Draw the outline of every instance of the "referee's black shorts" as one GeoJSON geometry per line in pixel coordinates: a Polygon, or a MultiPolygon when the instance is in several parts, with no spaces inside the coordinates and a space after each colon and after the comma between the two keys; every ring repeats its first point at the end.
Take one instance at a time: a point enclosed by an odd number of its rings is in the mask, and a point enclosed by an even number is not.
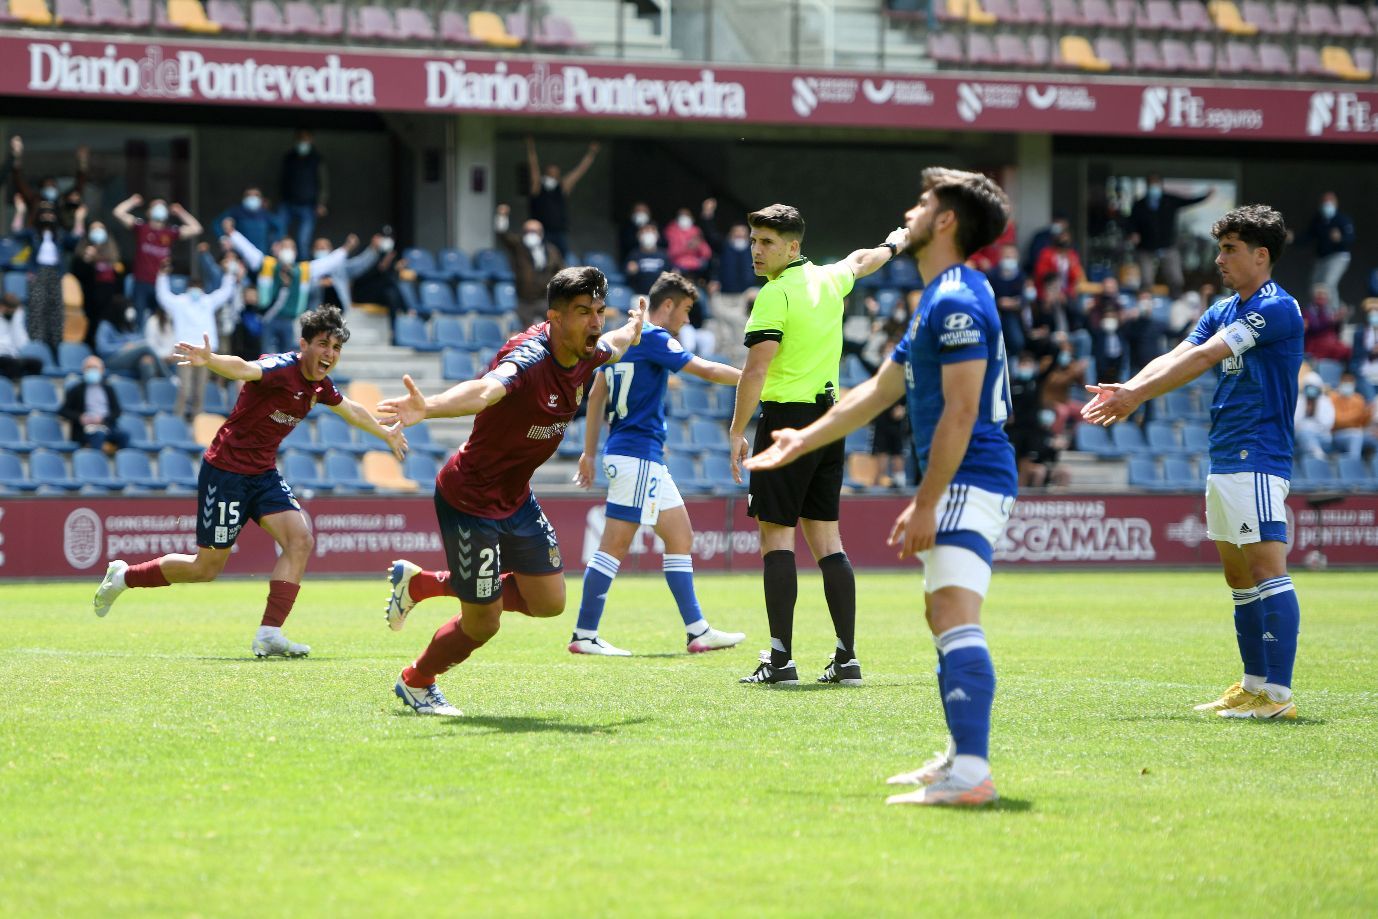
{"type": "MultiPolygon", "coordinates": [[[[748,495],[748,514],[759,521],[792,527],[797,526],[799,518],[824,521],[839,520],[840,493],[844,474],[845,452],[844,442],[840,440],[806,455],[781,469],[751,472],[748,495]]],[[[823,415],[831,405],[831,399],[822,396],[816,403],[794,403],[762,402],[761,416],[756,429],[753,455],[772,445],[771,431],[784,428],[803,428],[823,415]]]]}

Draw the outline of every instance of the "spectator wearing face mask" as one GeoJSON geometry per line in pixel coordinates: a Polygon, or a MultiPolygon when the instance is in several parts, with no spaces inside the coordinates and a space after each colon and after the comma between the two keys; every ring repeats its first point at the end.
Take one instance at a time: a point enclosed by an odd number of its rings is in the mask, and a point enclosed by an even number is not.
{"type": "Polygon", "coordinates": [[[391,226],[384,226],[375,239],[378,256],[374,264],[354,280],[352,291],[353,298],[359,302],[383,304],[389,311],[389,328],[395,327],[395,317],[407,311],[398,286],[399,272],[406,264],[397,250],[391,226]]]}
{"type": "Polygon", "coordinates": [[[648,223],[641,227],[638,237],[637,248],[630,253],[626,260],[625,271],[628,281],[628,285],[636,294],[647,296],[656,280],[669,266],[668,256],[659,246],[660,234],[655,225],[648,223]]]}
{"type": "Polygon", "coordinates": [[[1148,175],[1146,195],[1133,203],[1128,223],[1129,231],[1128,241],[1133,248],[1142,279],[1142,286],[1152,287],[1160,271],[1169,288],[1170,295],[1175,297],[1180,294],[1184,285],[1181,256],[1177,248],[1177,218],[1181,210],[1206,200],[1214,193],[1212,188],[1197,196],[1182,196],[1164,191],[1162,176],[1154,172],[1148,175]]]}
{"type": "Polygon", "coordinates": [[[1007,354],[1017,354],[1024,350],[1025,336],[1022,314],[1024,309],[1023,292],[1027,278],[1020,266],[1017,247],[1009,244],[1000,247],[998,261],[988,276],[995,298],[1007,354]]]}
{"type": "Polygon", "coordinates": [[[1327,191],[1322,196],[1317,210],[1302,237],[1301,242],[1313,244],[1315,255],[1311,280],[1313,285],[1326,286],[1331,304],[1341,304],[1338,286],[1350,263],[1355,234],[1352,220],[1338,210],[1338,197],[1333,191],[1327,191]]]}
{"type": "Polygon", "coordinates": [[[1351,363],[1351,370],[1373,388],[1378,388],[1378,297],[1365,300],[1364,309],[1354,333],[1351,363]]]}
{"type": "Polygon", "coordinates": [[[87,321],[84,342],[94,351],[95,332],[111,301],[121,290],[125,272],[117,245],[111,237],[105,224],[100,221],[91,221],[86,227],[85,239],[77,245],[75,255],[68,268],[82,290],[83,308],[87,321]]]}
{"type": "Polygon", "coordinates": [[[1129,368],[1128,372],[1130,379],[1157,357],[1165,352],[1164,331],[1154,315],[1152,297],[1133,300],[1121,313],[1120,331],[1128,353],[1129,368]]]}
{"type": "Polygon", "coordinates": [[[1121,329],[1120,311],[1117,305],[1098,310],[1098,315],[1093,316],[1091,332],[1092,340],[1092,355],[1095,365],[1097,378],[1112,382],[1117,382],[1127,379],[1128,351],[1121,329]]]}
{"type": "Polygon", "coordinates": [[[689,208],[681,208],[677,213],[675,221],[664,230],[667,252],[671,265],[674,269],[697,283],[707,277],[713,253],[712,249],[689,208]]]}
{"type": "Polygon", "coordinates": [[[1042,377],[1041,394],[1042,408],[1053,411],[1053,419],[1047,427],[1055,435],[1070,434],[1071,423],[1079,417],[1081,403],[1072,400],[1072,393],[1080,394],[1086,377],[1087,361],[1075,357],[1073,345],[1065,336],[1054,336],[1055,351],[1051,359],[1045,358],[1045,366],[1042,377]]]}
{"type": "MultiPolygon", "coordinates": [[[[324,159],[315,146],[313,133],[307,129],[299,129],[296,133],[294,145],[282,157],[279,198],[282,208],[281,236],[291,235],[294,228],[297,252],[307,252],[314,236],[317,220],[328,216],[329,174],[324,159]]],[[[261,252],[265,247],[255,245],[261,252]]]]}
{"type": "Polygon", "coordinates": [[[1335,415],[1332,432],[1333,446],[1336,452],[1359,459],[1368,445],[1367,428],[1373,420],[1373,409],[1363,395],[1358,392],[1356,375],[1347,371],[1341,374],[1338,386],[1330,396],[1335,415]]]}
{"type": "MultiPolygon", "coordinates": [[[[649,205],[642,200],[633,204],[626,220],[624,220],[619,230],[619,261],[625,263],[641,246],[641,235],[647,226],[654,227],[655,223],[649,205]]],[[[658,235],[657,230],[657,240],[653,248],[659,248],[658,235]]]]}
{"type": "Polygon", "coordinates": [[[565,175],[557,164],[547,163],[542,170],[533,136],[526,137],[529,184],[529,218],[542,224],[544,238],[558,249],[563,259],[569,251],[568,234],[569,230],[567,198],[592,165],[600,149],[598,142],[590,143],[584,156],[574,168],[565,175]]]}
{"type": "Polygon", "coordinates": [[[84,189],[89,177],[90,149],[85,145],[77,147],[74,180],[67,192],[63,193],[55,176],[46,175],[41,178],[36,189],[30,185],[24,175],[24,143],[21,135],[13,135],[10,140],[7,170],[13,190],[21,196],[29,213],[34,216],[44,204],[56,209],[60,228],[71,233],[75,225],[77,210],[82,207],[84,189]]]}
{"type": "MultiPolygon", "coordinates": [[[[210,292],[191,287],[184,294],[174,294],[169,283],[170,263],[165,264],[156,284],[157,304],[172,320],[174,336],[177,342],[201,343],[204,337],[209,339],[211,351],[217,353],[219,348],[220,329],[217,314],[232,300],[238,280],[227,264],[222,265],[222,278],[220,286],[210,292]]],[[[179,362],[176,367],[179,386],[175,409],[176,415],[190,420],[202,410],[209,372],[206,366],[197,367],[179,362]]]]}
{"type": "Polygon", "coordinates": [[[1319,374],[1312,372],[1306,376],[1294,415],[1295,435],[1295,451],[1298,456],[1310,455],[1324,460],[1332,445],[1332,434],[1335,422],[1335,407],[1323,388],[1323,381],[1319,374]]]}
{"type": "Polygon", "coordinates": [[[1030,240],[1025,258],[1021,267],[1026,276],[1036,277],[1035,269],[1042,251],[1052,244],[1054,240],[1066,233],[1070,233],[1070,221],[1067,214],[1061,210],[1054,210],[1050,224],[1036,231],[1030,240]]]}
{"type": "Polygon", "coordinates": [[[142,328],[136,325],[136,310],[123,296],[117,296],[112,301],[105,316],[97,327],[95,351],[110,372],[137,377],[145,381],[156,376],[171,376],[170,371],[161,358],[150,345],[142,328]]]}
{"type": "Polygon", "coordinates": [[[551,278],[566,266],[560,249],[546,239],[540,222],[531,218],[524,222],[520,236],[511,231],[510,206],[500,203],[495,212],[494,226],[498,241],[507,253],[515,279],[514,284],[518,301],[517,318],[524,328],[544,319],[547,308],[546,290],[551,278]]]}
{"type": "Polygon", "coordinates": [[[221,226],[226,219],[232,220],[237,230],[257,248],[267,252],[273,240],[286,236],[287,227],[284,217],[271,210],[259,186],[250,186],[244,189],[240,201],[225,210],[214,219],[213,226],[221,226]]]}
{"type": "Polygon", "coordinates": [[[1351,349],[1341,341],[1341,330],[1336,310],[1330,297],[1329,287],[1323,284],[1316,284],[1313,289],[1311,300],[1303,310],[1304,331],[1304,349],[1307,356],[1319,359],[1332,359],[1347,364],[1351,356],[1351,349]]]}
{"type": "Polygon", "coordinates": [[[129,434],[116,426],[122,410],[114,389],[105,380],[105,367],[100,357],[91,354],[84,361],[81,381],[67,388],[59,415],[69,422],[71,439],[81,446],[101,450],[110,455],[129,445],[129,434]]]}
{"type": "MultiPolygon", "coordinates": [[[[382,235],[375,235],[367,246],[354,255],[348,256],[342,265],[321,279],[321,283],[312,288],[309,308],[313,309],[325,303],[336,306],[347,312],[353,305],[352,285],[355,280],[371,269],[381,255],[382,235]]],[[[319,238],[313,243],[312,257],[318,260],[327,257],[334,249],[328,238],[319,238]]]]}
{"type": "Polygon", "coordinates": [[[6,293],[0,299],[0,375],[17,380],[23,376],[41,373],[43,362],[33,356],[22,356],[18,353],[30,341],[25,324],[25,311],[14,293],[6,293]]]}
{"type": "Polygon", "coordinates": [[[746,303],[748,293],[756,290],[758,282],[752,262],[750,247],[750,229],[745,223],[738,223],[730,227],[718,253],[715,276],[709,285],[714,321],[719,325],[717,340],[731,360],[744,360],[746,350],[741,343],[748,313],[746,303]]]}
{"type": "Polygon", "coordinates": [[[142,196],[136,193],[115,207],[113,214],[117,221],[132,232],[135,238],[135,252],[133,258],[133,304],[141,321],[149,314],[156,299],[156,281],[162,265],[170,257],[174,244],[181,239],[191,239],[201,234],[203,226],[178,203],[168,204],[164,199],[158,198],[149,201],[145,220],[134,218],[131,211],[144,202],[142,196]],[[180,222],[180,226],[168,222],[175,216],[180,222]]]}
{"type": "Polygon", "coordinates": [[[1073,246],[1073,242],[1070,231],[1064,231],[1052,240],[1051,244],[1043,249],[1035,266],[1034,276],[1043,279],[1055,276],[1065,298],[1071,302],[1077,295],[1080,284],[1085,276],[1079,255],[1073,246]]]}
{"type": "Polygon", "coordinates": [[[14,201],[15,211],[11,228],[14,238],[29,247],[32,251],[26,315],[27,331],[31,340],[44,343],[56,354],[63,337],[65,313],[60,280],[67,269],[68,253],[75,248],[84,232],[85,208],[78,210],[72,232],[63,231],[59,222],[56,208],[46,202],[39,207],[32,227],[26,227],[27,209],[22,197],[16,194],[14,201]]]}
{"type": "Polygon", "coordinates": [[[1031,352],[1026,351],[1019,354],[1011,369],[1010,380],[1011,409],[1007,430],[1018,461],[1021,486],[1043,487],[1055,478],[1056,463],[1062,442],[1055,442],[1051,429],[1056,419],[1056,412],[1043,406],[1039,365],[1036,356],[1031,352]]]}

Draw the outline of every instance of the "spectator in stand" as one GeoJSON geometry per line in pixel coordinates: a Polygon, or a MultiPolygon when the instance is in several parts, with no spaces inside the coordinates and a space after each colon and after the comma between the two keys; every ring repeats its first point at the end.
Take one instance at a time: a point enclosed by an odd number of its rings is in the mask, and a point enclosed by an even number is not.
{"type": "Polygon", "coordinates": [[[97,326],[106,313],[113,298],[121,291],[125,269],[120,260],[120,253],[105,224],[99,221],[92,221],[87,225],[85,240],[78,244],[75,257],[70,261],[69,270],[80,285],[87,324],[84,341],[93,350],[97,326]]]}
{"type": "Polygon", "coordinates": [[[546,289],[551,278],[566,266],[560,249],[545,238],[543,227],[539,220],[529,219],[523,223],[520,237],[510,229],[510,206],[501,203],[496,210],[494,224],[498,242],[506,250],[515,279],[514,284],[518,301],[517,318],[523,328],[542,321],[547,310],[546,289]]]}
{"type": "Polygon", "coordinates": [[[998,311],[1007,354],[1017,354],[1024,350],[1025,338],[1022,315],[1024,307],[1023,294],[1026,276],[1019,264],[1018,249],[1014,244],[1001,245],[995,269],[988,274],[998,311]]]}
{"type": "Polygon", "coordinates": [[[97,327],[95,354],[102,358],[104,367],[113,373],[136,376],[145,381],[153,377],[170,377],[171,373],[149,343],[142,329],[136,325],[137,311],[125,297],[118,295],[112,301],[105,316],[97,327]]]}
{"type": "Polygon", "coordinates": [[[626,260],[625,270],[628,280],[628,286],[637,294],[644,296],[649,295],[650,289],[662,272],[666,271],[669,266],[668,256],[659,246],[659,233],[654,224],[647,223],[641,227],[638,237],[637,246],[626,260]]]}
{"type": "Polygon", "coordinates": [[[30,339],[47,344],[55,357],[63,336],[65,311],[60,279],[67,270],[68,254],[76,245],[84,232],[85,208],[77,212],[72,233],[61,229],[56,207],[45,201],[38,207],[32,228],[25,227],[27,208],[21,195],[15,195],[15,211],[11,228],[15,239],[27,245],[32,251],[30,262],[31,273],[26,314],[27,330],[30,339]]]}
{"type": "Polygon", "coordinates": [[[287,235],[286,216],[272,211],[258,186],[249,186],[244,190],[240,201],[220,213],[215,219],[213,226],[222,226],[226,219],[232,220],[236,228],[259,250],[267,251],[273,241],[287,235]]]}
{"type": "MultiPolygon", "coordinates": [[[[641,246],[641,236],[645,227],[655,225],[649,205],[642,200],[633,204],[628,217],[619,229],[619,244],[618,257],[620,261],[625,263],[641,246]]],[[[659,248],[658,243],[652,248],[659,248]]]]}
{"type": "Polygon", "coordinates": [[[542,171],[533,136],[526,137],[529,184],[529,218],[542,224],[545,239],[559,250],[562,262],[569,252],[568,231],[569,233],[567,198],[592,165],[600,149],[598,142],[590,143],[583,158],[568,174],[564,174],[558,165],[548,162],[542,171]]]}
{"type": "Polygon", "coordinates": [[[1092,355],[1095,365],[1097,378],[1111,382],[1119,382],[1128,378],[1125,374],[1128,364],[1128,350],[1121,328],[1119,305],[1113,304],[1098,306],[1092,321],[1092,355]]]}
{"type": "Polygon", "coordinates": [[[1054,240],[1070,232],[1070,221],[1066,212],[1055,208],[1050,225],[1035,232],[1029,243],[1027,253],[1022,266],[1024,274],[1031,277],[1037,277],[1035,269],[1043,250],[1052,244],[1054,240]]]}
{"type": "Polygon", "coordinates": [[[378,234],[376,246],[378,254],[378,260],[354,281],[352,295],[358,302],[383,304],[388,310],[390,328],[395,325],[396,316],[407,311],[398,286],[400,275],[406,264],[396,249],[392,228],[384,225],[378,234]]]}
{"type": "Polygon", "coordinates": [[[256,285],[239,286],[241,300],[240,311],[230,336],[231,347],[235,355],[250,361],[256,360],[266,352],[263,346],[263,313],[260,308],[259,289],[256,285]]]}
{"type": "Polygon", "coordinates": [[[1339,305],[1341,301],[1338,286],[1351,261],[1351,252],[1355,237],[1353,222],[1347,215],[1339,212],[1337,195],[1331,190],[1322,195],[1319,207],[1302,238],[1302,242],[1313,244],[1315,253],[1311,280],[1313,285],[1327,287],[1330,302],[1339,305]]]}
{"type": "Polygon", "coordinates": [[[105,367],[100,357],[91,354],[84,360],[82,380],[67,389],[59,413],[70,425],[70,438],[81,446],[102,450],[112,456],[118,449],[128,446],[129,434],[116,427],[121,409],[116,393],[105,379],[105,367]]]}
{"type": "Polygon", "coordinates": [[[698,284],[709,276],[713,251],[690,208],[681,208],[677,213],[675,221],[664,229],[668,257],[673,268],[698,284]]]}
{"type": "Polygon", "coordinates": [[[1378,389],[1378,297],[1367,299],[1364,303],[1364,312],[1354,333],[1351,363],[1351,369],[1372,388],[1378,389]]]}
{"type": "Polygon", "coordinates": [[[1373,420],[1373,410],[1363,395],[1358,392],[1356,375],[1346,370],[1342,374],[1338,385],[1330,397],[1334,410],[1334,423],[1332,431],[1333,447],[1336,452],[1357,458],[1361,457],[1368,443],[1367,428],[1373,420]]]}
{"type": "MultiPolygon", "coordinates": [[[[1059,337],[1071,340],[1075,356],[1090,355],[1091,339],[1086,327],[1086,316],[1080,306],[1079,298],[1068,299],[1063,285],[1056,274],[1051,274],[1043,277],[1040,298],[1031,311],[1031,319],[1028,337],[1034,341],[1053,342],[1052,350],[1044,347],[1044,352],[1055,353],[1059,337]]],[[[1034,351],[1041,349],[1035,344],[1034,351]]]]}
{"type": "Polygon", "coordinates": [[[757,277],[751,261],[749,227],[741,222],[730,227],[719,252],[714,279],[710,281],[709,291],[712,298],[711,311],[716,322],[719,340],[734,362],[745,361],[745,349],[741,344],[747,316],[746,300],[748,292],[757,289],[757,277]]]}
{"type": "Polygon", "coordinates": [[[1162,176],[1152,172],[1148,177],[1146,195],[1133,204],[1129,219],[1129,241],[1139,265],[1143,286],[1152,287],[1161,272],[1172,297],[1180,295],[1184,285],[1181,256],[1177,248],[1177,216],[1182,209],[1202,202],[1212,196],[1214,190],[1208,188],[1203,194],[1190,197],[1164,192],[1162,176]]]}
{"type": "Polygon", "coordinates": [[[1332,445],[1332,433],[1335,421],[1335,407],[1325,392],[1322,377],[1313,371],[1306,376],[1295,412],[1295,452],[1297,456],[1308,455],[1324,460],[1332,445]]]}
{"type": "MultiPolygon", "coordinates": [[[[227,261],[222,264],[222,278],[220,286],[212,292],[190,287],[184,294],[174,294],[169,283],[170,263],[165,263],[156,285],[157,303],[172,318],[176,342],[198,343],[208,337],[211,353],[219,353],[219,327],[217,312],[232,300],[237,284],[237,274],[229,268],[234,256],[227,256],[227,261]]],[[[189,421],[203,409],[205,389],[209,381],[209,368],[177,361],[176,369],[179,385],[174,412],[189,421]]]]}
{"type": "Polygon", "coordinates": [[[1155,317],[1152,296],[1146,292],[1141,292],[1141,296],[1129,304],[1122,312],[1120,330],[1128,353],[1129,373],[1130,379],[1153,360],[1167,351],[1162,327],[1155,317]]]}
{"type": "Polygon", "coordinates": [[[989,275],[996,269],[1003,254],[1005,247],[1010,246],[1015,247],[1017,261],[1017,230],[1015,222],[1011,219],[1000,236],[989,245],[970,255],[967,260],[966,264],[985,274],[989,275]]]}
{"type": "MultiPolygon", "coordinates": [[[[294,146],[283,155],[280,182],[281,224],[282,236],[289,236],[295,228],[296,252],[306,252],[314,235],[317,220],[328,215],[329,183],[328,170],[323,158],[314,145],[314,135],[309,129],[297,130],[294,146]]],[[[255,245],[262,252],[262,247],[255,245]]]]}
{"type": "Polygon", "coordinates": [[[0,374],[15,380],[27,375],[41,373],[43,362],[33,356],[20,356],[19,351],[31,341],[27,333],[25,311],[15,293],[5,293],[0,299],[0,374]]]}
{"type": "Polygon", "coordinates": [[[1351,357],[1351,348],[1341,340],[1341,329],[1335,308],[1330,298],[1330,288],[1324,284],[1315,284],[1310,304],[1303,309],[1303,318],[1305,326],[1304,341],[1305,354],[1311,358],[1335,360],[1347,364],[1351,357]]]}
{"type": "Polygon", "coordinates": [[[155,306],[144,324],[144,338],[150,348],[160,359],[169,375],[176,375],[179,359],[175,352],[175,346],[179,340],[172,318],[159,303],[155,302],[155,306]]]}
{"type": "Polygon", "coordinates": [[[1036,356],[1031,352],[1020,352],[1011,370],[1010,379],[1011,412],[1006,427],[1017,458],[1021,485],[1040,487],[1048,483],[1056,456],[1052,443],[1050,428],[1055,416],[1051,410],[1043,407],[1039,366],[1036,356]]]}
{"type": "Polygon", "coordinates": [[[1073,400],[1073,395],[1080,395],[1086,378],[1087,360],[1076,358],[1073,343],[1064,335],[1054,334],[1051,339],[1056,350],[1051,358],[1045,356],[1041,387],[1042,407],[1054,413],[1051,423],[1046,426],[1055,435],[1070,434],[1071,427],[1079,416],[1081,403],[1073,400]]]}
{"type": "MultiPolygon", "coordinates": [[[[1175,341],[1185,338],[1195,327],[1201,316],[1210,304],[1204,300],[1198,291],[1187,291],[1170,303],[1168,318],[1168,334],[1175,341]]],[[[1154,300],[1151,290],[1146,288],[1139,292],[1139,303],[1141,307],[1148,306],[1151,310],[1154,300]]]]}
{"type": "Polygon", "coordinates": [[[64,196],[61,191],[57,178],[53,176],[43,176],[36,190],[29,184],[23,174],[24,144],[21,135],[13,135],[10,140],[9,166],[8,171],[11,185],[16,194],[21,196],[29,213],[37,216],[40,206],[46,204],[56,209],[59,224],[64,230],[71,232],[76,223],[77,211],[83,206],[82,196],[89,173],[90,149],[86,146],[79,146],[76,151],[76,165],[74,183],[64,196]]]}
{"type": "Polygon", "coordinates": [[[1034,276],[1041,279],[1046,287],[1048,276],[1055,276],[1067,302],[1073,302],[1078,295],[1080,285],[1085,276],[1079,255],[1073,246],[1073,242],[1070,231],[1064,231],[1052,240],[1051,244],[1043,249],[1035,266],[1034,276]]]}
{"type": "Polygon", "coordinates": [[[113,215],[123,226],[132,231],[135,238],[135,253],[133,259],[133,303],[141,322],[149,314],[156,299],[155,287],[159,271],[164,261],[171,257],[172,247],[179,239],[191,239],[202,234],[202,225],[178,203],[169,204],[161,198],[151,200],[146,211],[147,220],[138,220],[130,212],[144,202],[142,196],[136,193],[115,207],[113,215]],[[182,226],[171,225],[168,220],[175,215],[182,226]]]}
{"type": "MultiPolygon", "coordinates": [[[[384,237],[377,233],[370,241],[369,245],[355,254],[346,258],[343,265],[321,278],[320,283],[312,288],[309,309],[315,309],[323,303],[334,305],[346,312],[353,306],[352,283],[375,265],[381,254],[381,247],[384,237]]],[[[329,255],[334,249],[328,238],[318,238],[313,244],[313,258],[319,260],[329,255]]]]}

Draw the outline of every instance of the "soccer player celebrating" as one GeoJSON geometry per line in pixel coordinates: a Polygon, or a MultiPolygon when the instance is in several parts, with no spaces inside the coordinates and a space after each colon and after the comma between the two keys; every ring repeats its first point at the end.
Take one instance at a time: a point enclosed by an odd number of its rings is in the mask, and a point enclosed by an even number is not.
{"type": "Polygon", "coordinates": [[[112,561],[94,599],[95,613],[104,617],[125,588],[155,588],[174,583],[214,581],[222,572],[244,523],[252,518],[282,549],[270,576],[267,605],[251,647],[255,657],[305,657],[311,648],[289,640],[281,629],[294,604],[314,543],[310,528],[293,493],[276,468],[277,451],[282,441],[320,401],[354,426],[383,440],[399,460],[405,456],[407,443],[400,423],[385,428],[361,405],[341,395],[327,373],[336,366],[349,335],[339,308],[327,305],[302,315],[300,351],[266,356],[254,362],[212,352],[207,335],[201,346],[179,341],[174,352],[185,366],[204,367],[225,378],[245,382],[232,412],[206,450],[198,476],[197,555],[172,554],[130,566],[123,560],[112,561]]]}
{"type": "Polygon", "coordinates": [[[1184,385],[1218,364],[1219,375],[1212,405],[1206,497],[1207,532],[1218,548],[1226,581],[1232,589],[1237,642],[1244,675],[1216,700],[1195,707],[1228,718],[1294,719],[1297,713],[1290,686],[1299,628],[1299,605],[1286,566],[1286,497],[1289,491],[1299,370],[1303,357],[1303,318],[1297,301],[1271,279],[1272,270],[1283,250],[1288,234],[1281,214],[1268,206],[1250,205],[1231,210],[1211,227],[1219,249],[1216,261],[1225,285],[1236,292],[1207,309],[1190,335],[1172,351],[1155,359],[1125,384],[1104,383],[1087,387],[1095,396],[1081,411],[1086,420],[1108,426],[1129,417],[1143,402],[1184,385]]]}
{"type": "Polygon", "coordinates": [[[447,701],[436,684],[436,677],[462,662],[497,633],[504,609],[542,618],[558,616],[566,606],[561,554],[555,534],[530,488],[532,473],[554,453],[599,367],[618,360],[641,339],[641,305],[631,308],[625,326],[602,336],[607,280],[595,267],[575,267],[556,272],[547,286],[547,319],[510,338],[481,378],[457,384],[438,396],[425,397],[408,376],[403,379],[409,395],[381,402],[379,411],[409,426],[428,418],[476,415],[470,437],[438,473],[434,501],[450,568],[446,571],[423,571],[411,561],[397,560],[391,567],[387,621],[393,630],[401,629],[414,604],[431,597],[458,596],[462,612],[440,628],[422,654],[400,674],[393,692],[419,714],[457,716],[462,713],[447,701]]]}
{"type": "Polygon", "coordinates": [[[585,489],[592,486],[604,408],[611,427],[603,460],[609,484],[604,530],[599,547],[586,569],[578,621],[567,649],[572,653],[628,657],[631,653],[610,644],[597,635],[608,591],[640,525],[651,526],[664,542],[663,571],[684,623],[688,652],[697,653],[736,646],[746,635],[712,629],[701,611],[694,589],[691,548],[694,532],[683,500],[663,461],[666,426],[664,404],[669,373],[682,371],[718,384],[735,385],[741,371],[724,364],[705,360],[684,350],[674,337],[684,325],[698,295],[694,285],[676,272],[661,273],[649,291],[649,324],[643,328],[641,340],[617,364],[601,371],[590,390],[584,451],[579,460],[576,482],[585,489]]]}
{"type": "MultiPolygon", "coordinates": [[[[748,215],[753,270],[768,279],[758,295],[744,331],[748,357],[738,386],[730,434],[730,463],[735,480],[741,483],[741,463],[751,452],[744,435],[759,402],[762,407],[755,437],[757,451],[768,447],[773,429],[803,427],[823,415],[835,400],[842,346],[843,301],[857,279],[882,268],[907,240],[905,228],[897,228],[881,246],[858,250],[836,264],[819,267],[800,255],[805,224],[796,208],[776,203],[748,215]]],[[[817,683],[860,685],[863,678],[855,650],[855,577],[840,536],[838,518],[845,457],[842,442],[783,471],[761,467],[750,475],[748,514],[757,519],[763,563],[763,592],[772,642],[755,671],[738,682],[762,685],[797,685],[799,676],[791,654],[794,611],[797,597],[796,530],[802,520],[803,535],[822,573],[824,596],[835,628],[836,648],[817,683]]]]}
{"type": "Polygon", "coordinates": [[[1001,536],[1017,491],[1016,457],[1004,431],[1010,396],[1001,323],[986,276],[963,265],[966,257],[996,240],[1008,222],[1009,206],[1005,195],[990,179],[977,174],[934,167],[923,171],[923,194],[906,216],[909,239],[926,285],[910,329],[874,377],[853,390],[821,418],[802,430],[774,430],[774,444],[746,462],[751,470],[779,468],[846,436],[905,396],[922,477],[914,498],[895,521],[889,540],[902,558],[917,554],[924,565],[925,614],[939,652],[938,685],[950,733],[948,749],[917,770],[890,777],[889,784],[926,786],[887,798],[887,804],[983,806],[997,798],[987,758],[995,675],[979,615],[989,585],[994,542],[1001,536]]]}

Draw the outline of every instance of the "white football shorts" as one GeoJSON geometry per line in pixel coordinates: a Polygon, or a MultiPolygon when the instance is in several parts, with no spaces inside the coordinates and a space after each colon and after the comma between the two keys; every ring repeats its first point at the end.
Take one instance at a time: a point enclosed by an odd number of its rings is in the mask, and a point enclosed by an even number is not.
{"type": "Polygon", "coordinates": [[[1290,481],[1279,476],[1254,472],[1208,474],[1206,486],[1206,517],[1208,538],[1238,546],[1265,541],[1287,542],[1287,532],[1285,500],[1290,490],[1290,481]]]}
{"type": "Polygon", "coordinates": [[[608,517],[651,526],[656,525],[660,512],[682,506],[684,502],[665,464],[628,456],[607,454],[603,459],[605,474],[609,483],[606,512],[608,517]]]}
{"type": "Polygon", "coordinates": [[[993,547],[1002,535],[1014,503],[1014,497],[988,491],[969,485],[954,484],[949,486],[937,505],[937,546],[918,555],[924,566],[925,593],[954,586],[970,590],[984,597],[988,591],[992,570],[993,547]]]}

